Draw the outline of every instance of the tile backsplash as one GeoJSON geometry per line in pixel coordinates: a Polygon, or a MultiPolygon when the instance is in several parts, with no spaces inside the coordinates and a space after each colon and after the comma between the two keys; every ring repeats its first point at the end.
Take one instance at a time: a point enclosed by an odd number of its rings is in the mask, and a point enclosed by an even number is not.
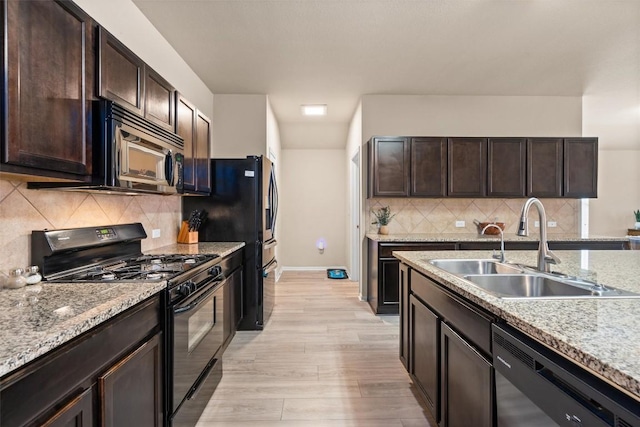
{"type": "MultiPolygon", "coordinates": [[[[477,233],[477,228],[473,222],[474,218],[481,222],[495,221],[506,223],[505,232],[516,233],[522,207],[527,199],[460,199],[456,198],[436,199],[380,198],[367,199],[367,208],[370,213],[368,232],[373,233],[377,232],[377,225],[371,223],[375,220],[375,216],[370,212],[385,206],[389,206],[392,214],[396,214],[389,224],[389,234],[418,233],[477,233]],[[456,227],[456,221],[465,221],[465,227],[460,228],[456,227]]],[[[544,206],[548,221],[556,221],[556,227],[548,228],[548,234],[580,233],[580,200],[572,199],[541,199],[544,206]]],[[[536,233],[533,222],[539,220],[536,209],[532,208],[529,217],[531,234],[536,233]]]]}
{"type": "Polygon", "coordinates": [[[69,228],[138,222],[142,223],[148,236],[142,243],[142,250],[146,251],[170,244],[175,243],[181,219],[181,198],[177,196],[145,195],[131,196],[40,190],[28,190],[25,182],[15,182],[0,180],[0,271],[7,272],[10,268],[27,266],[30,262],[30,235],[32,230],[69,228]],[[161,229],[161,236],[155,239],[151,239],[152,229],[161,229]]]}

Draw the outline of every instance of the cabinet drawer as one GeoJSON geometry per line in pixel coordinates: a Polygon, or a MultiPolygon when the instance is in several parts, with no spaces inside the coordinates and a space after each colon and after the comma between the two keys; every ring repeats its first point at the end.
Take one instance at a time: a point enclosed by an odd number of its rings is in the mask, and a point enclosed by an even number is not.
{"type": "Polygon", "coordinates": [[[414,295],[421,300],[442,317],[444,321],[475,344],[482,351],[487,355],[491,355],[491,325],[493,318],[489,315],[472,306],[467,302],[445,290],[439,285],[416,271],[411,270],[410,275],[411,290],[414,295]]]}
{"type": "Polygon", "coordinates": [[[452,250],[456,250],[457,244],[455,243],[429,243],[418,242],[414,243],[399,244],[395,243],[379,243],[379,258],[393,258],[392,251],[431,251],[452,250]]]}

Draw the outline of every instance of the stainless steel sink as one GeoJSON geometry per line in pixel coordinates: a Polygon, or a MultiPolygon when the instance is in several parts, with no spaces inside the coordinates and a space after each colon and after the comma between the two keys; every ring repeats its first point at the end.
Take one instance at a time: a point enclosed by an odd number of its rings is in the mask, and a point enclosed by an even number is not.
{"type": "Polygon", "coordinates": [[[558,279],[541,274],[508,274],[498,275],[487,274],[483,275],[466,275],[462,277],[486,291],[501,298],[510,299],[527,299],[534,298],[539,299],[574,298],[640,298],[639,294],[608,287],[604,287],[590,282],[577,279],[558,279]]]}
{"type": "Polygon", "coordinates": [[[441,269],[453,274],[460,275],[473,275],[496,274],[510,274],[521,273],[524,271],[517,266],[506,264],[490,259],[437,259],[433,260],[430,260],[429,263],[441,269]]]}

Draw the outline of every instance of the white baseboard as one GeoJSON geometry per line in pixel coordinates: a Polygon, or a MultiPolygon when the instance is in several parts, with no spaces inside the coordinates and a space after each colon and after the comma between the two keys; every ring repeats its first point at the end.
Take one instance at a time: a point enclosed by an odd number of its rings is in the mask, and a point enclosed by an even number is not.
{"type": "Polygon", "coordinates": [[[342,269],[346,270],[348,269],[344,266],[325,266],[327,267],[311,266],[291,267],[283,266],[281,271],[325,271],[328,269],[342,269]]]}

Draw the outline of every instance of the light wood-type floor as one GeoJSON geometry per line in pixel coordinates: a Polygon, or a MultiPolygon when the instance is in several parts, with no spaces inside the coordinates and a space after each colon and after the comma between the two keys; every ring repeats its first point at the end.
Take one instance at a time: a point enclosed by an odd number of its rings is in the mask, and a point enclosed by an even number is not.
{"type": "Polygon", "coordinates": [[[231,426],[236,427],[401,427],[436,426],[435,422],[430,423],[425,409],[398,358],[398,316],[374,316],[367,303],[359,301],[357,282],[326,279],[326,272],[296,272],[286,271],[276,285],[276,304],[270,320],[262,332],[244,331],[238,332],[226,351],[223,360],[223,378],[199,421],[197,427],[231,426]]]}

